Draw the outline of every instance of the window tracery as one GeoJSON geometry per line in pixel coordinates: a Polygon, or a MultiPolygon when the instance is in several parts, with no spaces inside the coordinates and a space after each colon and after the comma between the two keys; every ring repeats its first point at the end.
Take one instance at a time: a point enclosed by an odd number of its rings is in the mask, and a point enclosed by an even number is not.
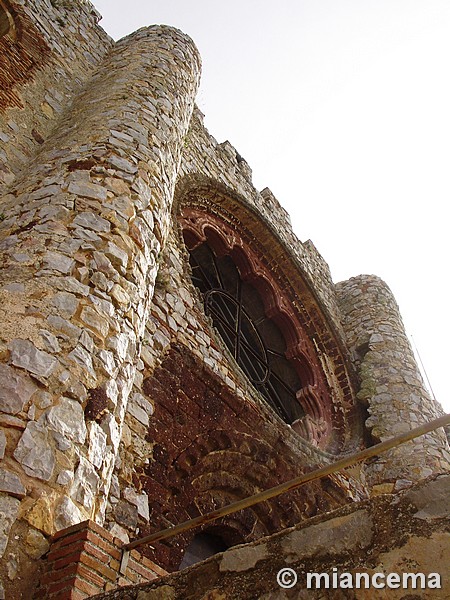
{"type": "Polygon", "coordinates": [[[184,240],[189,253],[193,283],[201,293],[205,312],[211,319],[222,341],[250,382],[276,414],[295,429],[300,435],[314,444],[325,447],[330,439],[332,418],[331,411],[332,404],[326,381],[315,353],[314,345],[305,334],[290,301],[280,288],[271,271],[255,253],[234,226],[217,216],[192,207],[186,207],[182,212],[180,219],[184,240]]]}

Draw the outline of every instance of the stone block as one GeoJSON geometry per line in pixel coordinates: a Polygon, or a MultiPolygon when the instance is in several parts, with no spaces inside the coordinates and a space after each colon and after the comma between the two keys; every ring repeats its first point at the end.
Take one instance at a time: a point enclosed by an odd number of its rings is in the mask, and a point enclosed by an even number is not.
{"type": "Polygon", "coordinates": [[[122,267],[124,269],[126,269],[128,262],[128,254],[124,250],[120,248],[115,244],[109,241],[105,250],[105,254],[110,260],[114,265],[122,267]]]}
{"type": "Polygon", "coordinates": [[[264,560],[271,557],[264,543],[253,546],[242,546],[238,548],[233,548],[225,552],[224,553],[219,564],[219,568],[220,572],[232,571],[233,572],[240,572],[253,569],[259,561],[264,560]]]}
{"type": "Polygon", "coordinates": [[[102,201],[106,200],[107,196],[107,190],[99,185],[87,181],[83,181],[73,181],[69,184],[68,191],[79,196],[89,198],[96,200],[102,201]]]}
{"type": "Polygon", "coordinates": [[[92,359],[90,353],[86,351],[84,347],[78,344],[73,351],[69,353],[68,358],[82,367],[87,370],[90,374],[95,376],[95,372],[93,366],[92,359]]]}
{"type": "Polygon", "coordinates": [[[84,458],[80,457],[79,465],[75,473],[74,481],[71,487],[70,494],[72,498],[84,506],[88,511],[92,508],[98,488],[100,480],[92,464],[84,458]]]}
{"type": "Polygon", "coordinates": [[[314,525],[304,529],[294,530],[285,537],[282,543],[284,553],[293,557],[309,558],[315,556],[333,555],[359,548],[365,548],[371,543],[373,534],[371,516],[365,509],[350,514],[330,519],[325,522],[314,525]]]}
{"type": "Polygon", "coordinates": [[[81,313],[80,318],[87,326],[99,335],[104,338],[106,337],[109,331],[109,325],[107,320],[96,311],[90,307],[86,305],[83,309],[81,313]]]}
{"type": "Polygon", "coordinates": [[[101,422],[101,427],[105,433],[107,437],[107,442],[111,445],[115,452],[119,446],[120,440],[120,432],[119,427],[115,418],[112,414],[108,413],[108,414],[104,416],[101,422]]]}
{"type": "Polygon", "coordinates": [[[145,493],[138,494],[133,488],[125,488],[123,495],[126,500],[132,504],[138,509],[138,513],[141,517],[147,521],[149,520],[149,514],[148,495],[145,493]]]}
{"type": "Polygon", "coordinates": [[[39,332],[41,336],[48,351],[53,353],[57,353],[61,351],[61,348],[57,339],[56,336],[47,330],[41,329],[39,332]]]}
{"type": "Polygon", "coordinates": [[[25,538],[25,543],[24,547],[25,551],[31,558],[38,559],[42,557],[50,549],[50,545],[45,536],[39,531],[35,529],[29,529],[29,530],[25,538]]]}
{"type": "Polygon", "coordinates": [[[42,269],[47,270],[52,270],[57,271],[64,274],[68,274],[72,269],[75,263],[72,258],[63,254],[57,252],[47,251],[43,258],[42,269]]]}
{"type": "Polygon", "coordinates": [[[414,489],[404,495],[405,499],[413,504],[418,509],[414,517],[425,520],[444,518],[448,517],[450,513],[450,476],[446,475],[438,478],[417,489],[414,489]]]}
{"type": "Polygon", "coordinates": [[[118,523],[134,531],[136,529],[138,520],[138,510],[136,506],[124,501],[119,501],[116,506],[114,511],[115,517],[118,523]]]}
{"type": "Polygon", "coordinates": [[[23,498],[26,494],[26,490],[17,474],[2,468],[0,468],[0,492],[4,492],[16,497],[23,498]]]}
{"type": "Polygon", "coordinates": [[[90,212],[79,212],[73,221],[73,225],[80,227],[83,229],[93,230],[95,232],[102,233],[106,233],[110,231],[111,225],[109,221],[94,213],[90,212]]]}
{"type": "Polygon", "coordinates": [[[14,453],[14,457],[22,466],[24,470],[28,475],[47,481],[51,478],[55,464],[55,457],[53,449],[49,442],[49,435],[46,427],[40,423],[32,421],[28,423],[26,428],[21,437],[14,453]]]}
{"type": "Polygon", "coordinates": [[[88,459],[95,467],[100,468],[105,457],[107,437],[106,434],[100,426],[94,422],[88,424],[89,438],[89,442],[88,459]]]}
{"type": "Polygon", "coordinates": [[[68,292],[59,292],[55,294],[52,300],[52,305],[57,308],[59,313],[64,317],[68,318],[72,317],[75,313],[77,309],[78,305],[78,301],[77,297],[73,294],[68,292]]]}
{"type": "Polygon", "coordinates": [[[54,503],[55,499],[53,494],[41,496],[27,512],[25,513],[24,518],[31,526],[48,535],[53,535],[55,531],[54,526],[54,503]]]}
{"type": "Polygon", "coordinates": [[[58,405],[50,409],[46,416],[49,427],[64,437],[81,444],[85,441],[87,433],[84,418],[84,411],[80,404],[75,400],[63,397],[58,405]]]}
{"type": "Polygon", "coordinates": [[[0,364],[0,410],[9,414],[16,414],[23,410],[26,405],[37,388],[29,379],[15,369],[5,364],[0,364]]]}
{"type": "Polygon", "coordinates": [[[13,365],[24,369],[35,375],[45,377],[49,377],[56,367],[57,363],[57,360],[49,354],[36,348],[30,341],[19,339],[15,339],[10,342],[9,347],[11,354],[11,361],[13,365]]]}
{"type": "Polygon", "coordinates": [[[18,515],[20,501],[9,496],[0,495],[0,558],[2,557],[5,551],[8,541],[10,530],[18,515]]]}
{"type": "Polygon", "coordinates": [[[57,505],[55,509],[55,517],[54,524],[56,531],[59,531],[65,529],[82,521],[83,517],[82,513],[69,497],[63,497],[57,505]]]}
{"type": "Polygon", "coordinates": [[[5,434],[3,430],[0,430],[0,460],[4,458],[5,451],[6,447],[6,443],[7,443],[5,434]]]}

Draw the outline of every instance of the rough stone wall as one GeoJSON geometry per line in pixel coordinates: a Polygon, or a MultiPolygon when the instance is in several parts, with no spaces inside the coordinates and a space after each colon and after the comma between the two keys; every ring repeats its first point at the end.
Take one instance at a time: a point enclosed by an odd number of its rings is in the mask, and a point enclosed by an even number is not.
{"type": "Polygon", "coordinates": [[[427,600],[450,598],[450,583],[448,571],[448,551],[450,543],[450,526],[448,500],[450,489],[449,475],[425,482],[400,494],[385,495],[332,512],[253,543],[235,547],[180,572],[143,586],[115,591],[96,597],[103,600],[276,600],[286,599],[325,600],[369,600],[376,599],[409,600],[419,598],[427,600]],[[368,589],[332,589],[333,568],[339,576],[346,572],[355,577],[356,573],[374,574],[407,573],[440,574],[440,589],[405,589],[376,589],[372,586],[368,589]],[[326,573],[330,575],[330,589],[306,589],[306,573],[326,573]],[[283,590],[277,583],[277,572],[287,567],[294,570],[299,582],[291,588],[283,590]]]}
{"type": "MultiPolygon", "coordinates": [[[[374,439],[381,441],[409,430],[413,427],[432,420],[443,414],[442,409],[430,396],[426,390],[403,325],[397,304],[388,286],[379,278],[372,276],[360,276],[338,284],[336,288],[349,347],[359,368],[361,383],[358,398],[365,403],[370,416],[366,423],[374,439]]],[[[444,431],[440,430],[416,439],[412,444],[400,447],[380,457],[367,468],[369,483],[376,486],[383,481],[383,489],[391,488],[441,472],[448,470],[450,466],[450,457],[448,444],[444,431]]]]}
{"type": "Polygon", "coordinates": [[[112,46],[112,41],[102,29],[95,25],[100,17],[89,0],[76,0],[68,2],[63,0],[7,0],[4,4],[14,22],[14,26],[10,33],[0,38],[0,194],[10,184],[21,169],[29,162],[48,136],[64,109],[112,46]]]}
{"type": "Polygon", "coordinates": [[[1,274],[1,318],[2,326],[0,378],[2,412],[1,531],[1,554],[5,554],[1,574],[16,593],[33,583],[33,575],[23,575],[30,554],[21,542],[29,536],[47,534],[87,518],[102,521],[123,422],[157,270],[157,260],[168,233],[169,215],[183,139],[188,126],[199,78],[200,60],[191,39],[175,29],[156,26],[141,30],[118,43],[62,116],[56,128],[26,172],[2,200],[1,246],[3,268],[1,274]]]}

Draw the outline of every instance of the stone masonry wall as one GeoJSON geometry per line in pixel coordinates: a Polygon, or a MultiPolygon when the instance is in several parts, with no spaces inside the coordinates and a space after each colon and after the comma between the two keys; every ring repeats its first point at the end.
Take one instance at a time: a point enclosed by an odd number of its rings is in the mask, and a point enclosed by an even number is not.
{"type": "Polygon", "coordinates": [[[4,191],[39,149],[54,127],[62,112],[114,43],[101,28],[96,25],[100,16],[88,0],[76,0],[69,2],[61,0],[6,0],[5,5],[14,21],[14,32],[0,38],[0,194],[4,191]]]}
{"type": "MultiPolygon", "coordinates": [[[[443,414],[442,408],[432,399],[426,390],[403,325],[397,304],[388,286],[379,278],[372,276],[360,276],[338,284],[336,288],[349,346],[359,367],[361,385],[358,395],[359,399],[366,404],[370,416],[366,423],[374,439],[382,441],[432,420],[443,414]]],[[[386,483],[381,489],[393,489],[395,485],[408,485],[408,481],[420,479],[450,469],[450,457],[448,444],[444,431],[440,430],[417,439],[412,443],[394,450],[373,461],[366,470],[371,485],[386,483]]]]}
{"type": "Polygon", "coordinates": [[[3,560],[0,572],[6,588],[13,586],[18,598],[33,582],[31,571],[26,574],[31,555],[21,541],[29,536],[42,537],[83,519],[102,521],[126,409],[155,280],[159,253],[167,237],[170,209],[183,140],[186,133],[199,80],[200,62],[196,49],[188,37],[172,28],[156,26],[140,30],[117,44],[88,83],[63,114],[53,135],[43,144],[40,153],[2,201],[1,243],[2,263],[0,290],[2,318],[0,380],[2,462],[0,496],[0,548],[3,560]]]}

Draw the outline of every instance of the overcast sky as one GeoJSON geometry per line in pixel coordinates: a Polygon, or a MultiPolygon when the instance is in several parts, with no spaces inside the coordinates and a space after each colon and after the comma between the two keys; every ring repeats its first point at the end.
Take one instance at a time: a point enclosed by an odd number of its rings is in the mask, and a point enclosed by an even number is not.
{"type": "Polygon", "coordinates": [[[219,142],[229,139],[253,170],[253,181],[258,190],[268,186],[292,217],[294,230],[301,241],[311,239],[329,264],[335,282],[363,273],[379,275],[388,283],[397,298],[409,336],[413,336],[436,397],[450,412],[450,395],[447,390],[450,331],[448,312],[448,218],[450,147],[450,0],[276,0],[150,0],[93,0],[104,19],[100,23],[115,40],[145,25],[160,23],[176,26],[191,36],[199,48],[203,62],[202,83],[197,102],[204,114],[206,127],[219,142]]]}

